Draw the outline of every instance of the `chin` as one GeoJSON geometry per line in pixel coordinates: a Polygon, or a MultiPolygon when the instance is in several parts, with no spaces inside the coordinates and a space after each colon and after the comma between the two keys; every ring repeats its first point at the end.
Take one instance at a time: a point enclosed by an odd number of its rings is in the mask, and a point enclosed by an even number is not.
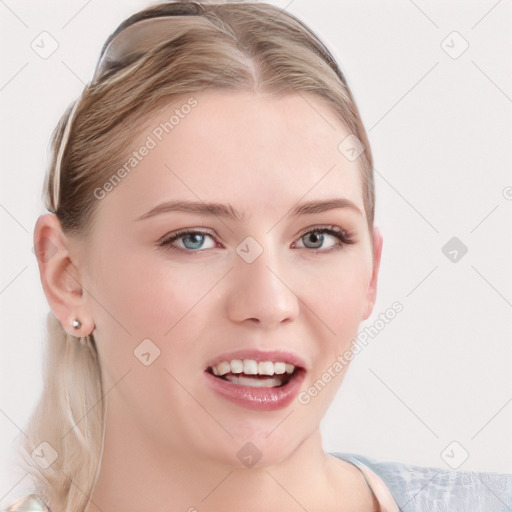
{"type": "Polygon", "coordinates": [[[204,447],[212,461],[239,469],[248,468],[266,468],[281,463],[290,457],[304,442],[311,434],[305,431],[302,424],[299,429],[297,424],[292,421],[293,413],[288,412],[289,418],[284,414],[279,415],[273,414],[266,417],[260,414],[260,418],[244,419],[229,424],[230,437],[227,433],[217,430],[215,436],[211,437],[208,445],[204,447]]]}

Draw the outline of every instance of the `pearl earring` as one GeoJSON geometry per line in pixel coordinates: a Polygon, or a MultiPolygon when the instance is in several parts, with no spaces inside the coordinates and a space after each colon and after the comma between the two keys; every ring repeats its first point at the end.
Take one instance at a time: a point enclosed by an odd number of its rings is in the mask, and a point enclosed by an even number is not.
{"type": "Polygon", "coordinates": [[[76,320],[73,320],[72,324],[73,328],[77,329],[81,327],[81,323],[78,319],[74,319],[76,320]]]}

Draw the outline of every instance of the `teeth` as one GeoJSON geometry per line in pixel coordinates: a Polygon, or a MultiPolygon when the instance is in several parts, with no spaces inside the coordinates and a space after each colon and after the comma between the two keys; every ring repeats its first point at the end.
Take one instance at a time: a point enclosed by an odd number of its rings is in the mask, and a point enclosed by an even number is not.
{"type": "Polygon", "coordinates": [[[217,376],[222,376],[230,373],[235,374],[256,375],[262,375],[266,376],[281,375],[285,373],[292,374],[295,369],[294,365],[288,363],[282,362],[262,361],[258,362],[250,359],[239,360],[238,358],[230,361],[223,361],[214,366],[211,367],[212,373],[217,376]]]}
{"type": "Polygon", "coordinates": [[[217,373],[220,377],[221,376],[230,372],[230,363],[226,361],[223,361],[216,365],[217,373]]]}
{"type": "Polygon", "coordinates": [[[259,362],[258,365],[258,374],[261,375],[266,375],[273,376],[275,372],[273,363],[269,361],[265,361],[267,362],[259,362]]]}
{"type": "Polygon", "coordinates": [[[282,362],[276,362],[278,363],[274,363],[274,373],[277,374],[284,374],[286,370],[286,364],[282,362]]]}
{"type": "Polygon", "coordinates": [[[244,369],[244,373],[247,375],[254,375],[258,374],[258,366],[256,361],[247,359],[243,361],[244,369]]]}
{"type": "Polygon", "coordinates": [[[240,360],[232,360],[230,363],[231,372],[237,374],[244,372],[244,363],[240,360]]]}

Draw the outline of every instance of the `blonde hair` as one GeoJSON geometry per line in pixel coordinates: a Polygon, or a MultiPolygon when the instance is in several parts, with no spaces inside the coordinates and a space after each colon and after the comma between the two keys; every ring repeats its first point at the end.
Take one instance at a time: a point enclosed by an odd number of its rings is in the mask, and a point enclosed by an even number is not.
{"type": "MultiPolygon", "coordinates": [[[[344,76],[330,53],[310,29],[292,15],[274,6],[263,3],[226,3],[166,2],[149,7],[125,20],[105,43],[101,54],[118,33],[135,22],[158,16],[181,15],[168,21],[173,26],[165,42],[147,44],[143,52],[128,57],[126,62],[105,70],[99,82],[87,85],[78,101],[61,166],[59,205],[55,212],[64,231],[69,235],[86,238],[93,228],[97,202],[93,191],[103,185],[124,162],[137,129],[164,105],[205,89],[263,91],[278,95],[296,92],[312,94],[319,101],[324,102],[365,148],[359,158],[363,187],[363,198],[370,234],[374,225],[374,191],[372,155],[366,133],[354,100],[344,76]]],[[[47,320],[47,337],[44,365],[44,389],[30,418],[20,445],[20,454],[26,469],[33,477],[40,494],[67,512],[84,511],[98,476],[103,446],[105,411],[100,367],[93,334],[80,341],[67,333],[53,313],[49,312],[47,320]],[[59,455],[48,468],[42,468],[30,455],[42,443],[48,443],[59,455]]],[[[53,178],[59,149],[73,105],[65,111],[51,139],[52,155],[44,186],[43,199],[48,211],[53,207],[53,178]]]]}

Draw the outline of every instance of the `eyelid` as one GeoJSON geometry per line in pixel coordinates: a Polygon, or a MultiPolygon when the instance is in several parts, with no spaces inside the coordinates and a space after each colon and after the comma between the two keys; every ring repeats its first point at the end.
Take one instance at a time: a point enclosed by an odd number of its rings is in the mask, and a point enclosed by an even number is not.
{"type": "Polygon", "coordinates": [[[313,232],[325,230],[331,230],[343,235],[349,236],[349,232],[348,230],[335,225],[327,224],[315,224],[299,232],[300,233],[298,236],[299,238],[303,236],[308,233],[313,232]]]}

